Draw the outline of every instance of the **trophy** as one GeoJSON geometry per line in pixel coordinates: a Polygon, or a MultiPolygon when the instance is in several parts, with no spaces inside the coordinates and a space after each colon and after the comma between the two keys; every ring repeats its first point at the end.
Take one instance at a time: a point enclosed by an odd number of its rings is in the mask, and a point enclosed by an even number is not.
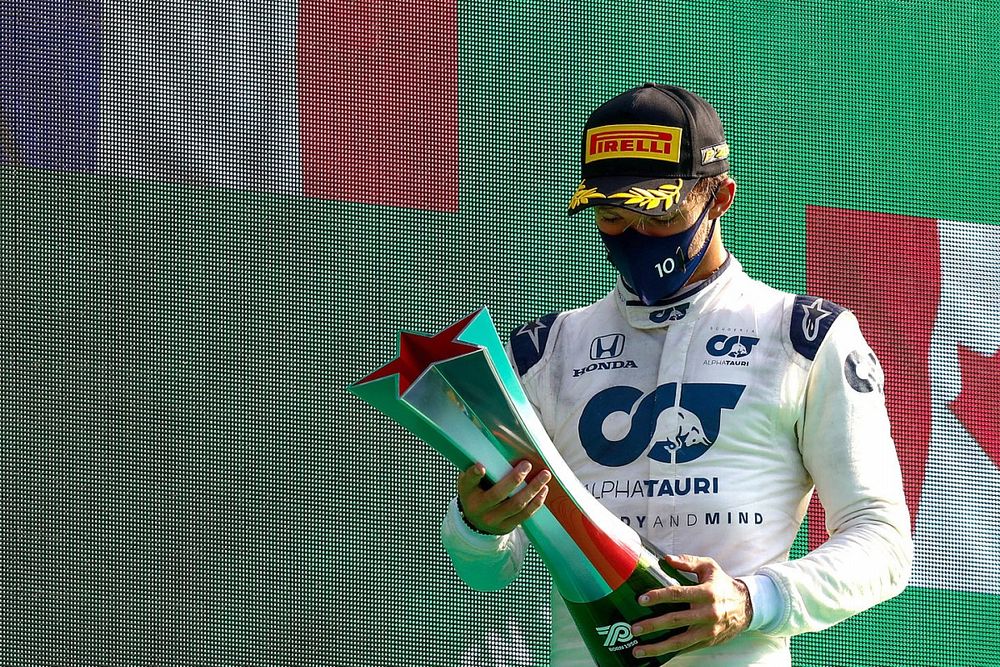
{"type": "MultiPolygon", "coordinates": [[[[639,620],[686,608],[686,604],[663,604],[652,607],[639,606],[637,597],[650,589],[693,583],[681,574],[660,563],[652,548],[601,504],[582,485],[559,454],[533,410],[509,362],[488,312],[483,308],[430,337],[401,331],[397,358],[347,389],[402,425],[463,470],[478,461],[485,466],[487,479],[494,483],[509,473],[519,461],[528,460],[535,474],[544,468],[552,473],[545,504],[521,526],[550,573],[555,587],[565,602],[593,658],[600,667],[655,667],[673,656],[637,659],[630,650],[640,641],[631,634],[631,625],[639,620]]],[[[658,641],[683,630],[675,628],[644,636],[645,641],[658,641]]]]}

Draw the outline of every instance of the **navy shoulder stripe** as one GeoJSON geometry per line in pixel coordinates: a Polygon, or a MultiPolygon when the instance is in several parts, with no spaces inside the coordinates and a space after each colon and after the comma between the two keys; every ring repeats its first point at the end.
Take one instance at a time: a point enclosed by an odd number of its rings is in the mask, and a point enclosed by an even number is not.
{"type": "Polygon", "coordinates": [[[791,315],[790,332],[790,338],[794,348],[798,353],[810,360],[814,360],[818,350],[834,321],[846,309],[830,301],[814,296],[803,295],[796,296],[791,315]]]}
{"type": "Polygon", "coordinates": [[[554,313],[544,316],[539,319],[514,329],[510,337],[512,355],[514,359],[518,374],[522,376],[541,359],[548,341],[550,329],[559,313],[554,313]]]}

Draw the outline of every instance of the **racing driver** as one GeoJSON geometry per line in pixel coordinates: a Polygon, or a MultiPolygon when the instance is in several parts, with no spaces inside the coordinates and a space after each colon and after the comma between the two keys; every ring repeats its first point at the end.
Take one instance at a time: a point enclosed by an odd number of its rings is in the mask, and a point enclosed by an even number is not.
{"type": "MultiPolygon", "coordinates": [[[[526,392],[561,455],[592,494],[663,553],[668,564],[697,578],[697,586],[656,589],[640,598],[640,605],[685,601],[690,607],[633,624],[636,657],[679,652],[670,666],[790,665],[789,636],[822,630],[899,593],[907,583],[912,555],[909,517],[885,405],[883,374],[852,313],[823,298],[783,293],[749,277],[723,245],[720,220],[733,204],[737,184],[729,176],[729,149],[718,114],[704,99],[682,88],[647,83],[611,99],[591,113],[583,134],[582,179],[569,204],[570,215],[593,207],[597,230],[619,275],[615,289],[591,306],[545,316],[514,331],[508,349],[526,392]],[[815,489],[825,510],[829,540],[800,559],[789,560],[789,553],[815,489]],[[664,641],[643,641],[644,634],[668,628],[686,628],[664,641]]],[[[490,489],[480,486],[486,470],[478,463],[459,474],[457,495],[443,521],[442,539],[458,573],[472,588],[495,591],[517,577],[528,543],[519,525],[543,504],[550,475],[523,462],[490,489]]],[[[556,667],[595,665],[560,597],[553,593],[551,663],[556,667]]]]}

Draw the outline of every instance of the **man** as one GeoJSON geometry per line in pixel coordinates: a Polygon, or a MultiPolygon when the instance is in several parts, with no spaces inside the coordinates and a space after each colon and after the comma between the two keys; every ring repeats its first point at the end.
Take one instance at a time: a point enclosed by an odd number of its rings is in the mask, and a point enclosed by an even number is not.
{"type": "MultiPolygon", "coordinates": [[[[687,628],[665,641],[641,643],[632,650],[639,657],[682,651],[670,665],[789,665],[788,636],[827,627],[899,593],[907,583],[912,552],[909,517],[884,403],[883,376],[853,314],[821,298],[784,294],[748,277],[723,245],[719,220],[733,203],[737,187],[728,174],[728,148],[717,112],[699,96],[677,87],[647,84],[612,99],[590,114],[584,134],[581,184],[571,198],[569,214],[595,207],[597,229],[620,276],[615,290],[592,306],[547,316],[514,332],[509,349],[524,388],[552,439],[574,472],[596,497],[666,555],[669,565],[697,576],[698,586],[653,590],[639,603],[688,602],[689,610],[662,615],[632,626],[636,638],[663,628],[687,628]],[[801,559],[787,561],[814,487],[825,507],[830,540],[801,559]]],[[[487,491],[480,486],[485,470],[478,463],[458,477],[458,495],[442,524],[443,541],[461,577],[476,589],[497,589],[515,578],[527,541],[518,526],[544,503],[548,471],[533,476],[525,463],[487,491]]],[[[559,667],[593,664],[563,602],[553,595],[552,663],[559,667]]]]}

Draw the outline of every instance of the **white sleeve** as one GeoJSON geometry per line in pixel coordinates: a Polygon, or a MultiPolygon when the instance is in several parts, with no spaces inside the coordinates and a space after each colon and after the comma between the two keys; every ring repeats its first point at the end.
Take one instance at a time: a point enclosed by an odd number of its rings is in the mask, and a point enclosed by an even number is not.
{"type": "Polygon", "coordinates": [[[883,391],[884,380],[878,362],[863,337],[854,315],[847,311],[834,322],[808,373],[804,414],[799,425],[799,447],[826,514],[826,526],[830,539],[803,558],[763,568],[758,574],[766,575],[775,583],[784,601],[784,608],[763,632],[785,636],[824,629],[900,593],[908,582],[912,556],[910,518],[905,501],[898,459],[891,435],[883,391]]]}
{"type": "Polygon", "coordinates": [[[441,527],[442,542],[460,578],[473,589],[484,591],[497,590],[512,582],[518,575],[524,560],[528,540],[520,527],[503,536],[495,536],[474,532],[462,518],[456,498],[450,503],[441,527]]]}

